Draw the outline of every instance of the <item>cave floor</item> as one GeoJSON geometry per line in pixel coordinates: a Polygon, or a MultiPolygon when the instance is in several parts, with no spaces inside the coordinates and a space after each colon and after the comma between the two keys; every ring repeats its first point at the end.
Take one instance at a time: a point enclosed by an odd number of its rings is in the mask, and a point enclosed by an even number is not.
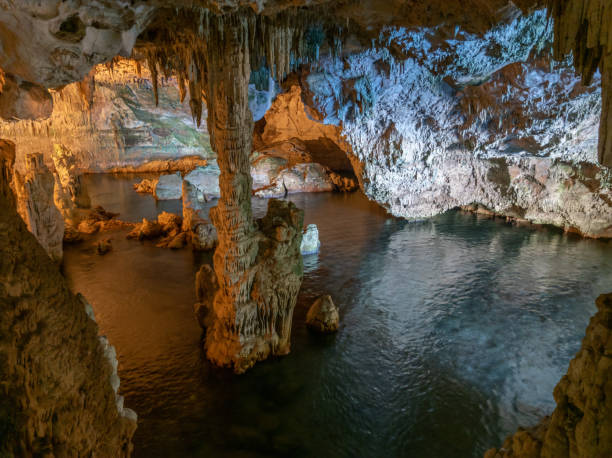
{"type": "MultiPolygon", "coordinates": [[[[153,243],[125,240],[125,230],[101,235],[113,239],[113,250],[104,256],[97,255],[91,242],[66,246],[63,268],[74,290],[83,293],[93,306],[100,329],[117,349],[124,404],[138,412],[139,424],[134,440],[136,457],[234,456],[314,456],[327,457],[358,456],[477,457],[521,426],[534,424],[554,407],[551,391],[580,345],[596,296],[606,290],[612,277],[612,242],[584,239],[547,228],[513,227],[502,222],[454,211],[424,222],[410,223],[390,217],[360,194],[294,194],[289,198],[305,211],[305,222],[318,224],[322,247],[320,254],[304,256],[305,276],[295,312],[290,356],[261,363],[241,377],[212,367],[204,358],[200,342],[200,329],[193,316],[194,276],[202,262],[211,262],[212,255],[156,248],[153,243]],[[340,309],[341,325],[337,336],[311,336],[304,324],[307,307],[321,294],[329,292],[340,309]]],[[[119,218],[130,222],[153,217],[163,210],[180,213],[180,201],[157,202],[149,195],[137,195],[131,188],[137,176],[86,175],[92,203],[121,214],[119,218]]],[[[268,203],[262,199],[254,199],[254,214],[261,217],[268,203]]]]}

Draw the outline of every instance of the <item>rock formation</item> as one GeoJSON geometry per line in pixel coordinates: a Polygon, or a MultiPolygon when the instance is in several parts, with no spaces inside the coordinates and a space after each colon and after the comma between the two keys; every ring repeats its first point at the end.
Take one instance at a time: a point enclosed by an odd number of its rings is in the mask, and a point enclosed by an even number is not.
{"type": "Polygon", "coordinates": [[[316,224],[309,224],[303,234],[300,250],[302,255],[315,254],[319,252],[320,247],[320,243],[318,231],[316,224]]]}
{"type": "Polygon", "coordinates": [[[311,306],[307,313],[306,319],[306,323],[309,329],[321,333],[330,333],[338,330],[339,322],[339,313],[337,308],[333,302],[330,295],[325,295],[318,298],[311,306]]]}
{"type": "Polygon", "coordinates": [[[161,175],[155,184],[154,195],[157,200],[167,200],[180,199],[182,195],[182,190],[183,180],[179,172],[168,175],[161,175]]]}
{"type": "Polygon", "coordinates": [[[61,261],[63,252],[62,243],[64,235],[64,223],[62,215],[55,205],[54,200],[54,177],[44,163],[42,155],[34,153],[28,155],[26,159],[26,172],[24,176],[15,170],[14,177],[14,187],[17,198],[17,208],[29,230],[34,235],[51,259],[55,261],[61,261]]]}
{"type": "Polygon", "coordinates": [[[206,350],[208,358],[220,366],[232,366],[235,372],[243,372],[256,362],[269,356],[286,354],[289,350],[292,315],[302,277],[302,262],[299,250],[303,213],[290,203],[271,200],[265,217],[254,224],[251,209],[251,181],[249,160],[253,130],[253,122],[248,103],[248,85],[250,70],[249,28],[241,18],[231,17],[211,29],[211,41],[219,44],[219,48],[207,50],[208,85],[207,100],[209,112],[208,123],[213,149],[217,152],[220,171],[219,183],[221,194],[218,205],[209,212],[217,231],[219,243],[214,255],[214,267],[219,287],[211,304],[207,306],[210,316],[210,324],[206,330],[206,350]]]}
{"type": "Polygon", "coordinates": [[[546,418],[535,428],[523,429],[507,439],[499,450],[492,449],[485,454],[485,458],[595,458],[612,456],[612,399],[609,395],[612,391],[612,294],[599,296],[596,302],[598,311],[591,319],[586,331],[580,350],[570,363],[568,371],[555,388],[554,395],[557,406],[551,416],[546,418]]]}
{"type": "Polygon", "coordinates": [[[52,157],[55,168],[55,173],[54,202],[56,206],[60,211],[67,227],[76,228],[80,222],[81,217],[79,209],[85,209],[91,206],[90,198],[81,178],[82,174],[78,166],[78,158],[70,151],[62,145],[55,145],[55,150],[52,157]]]}
{"type": "Polygon", "coordinates": [[[15,146],[3,140],[0,145],[0,249],[0,383],[3,387],[0,393],[0,456],[101,456],[128,457],[131,451],[131,439],[136,427],[136,414],[123,406],[123,398],[117,395],[119,381],[116,371],[117,364],[114,351],[105,338],[97,338],[98,329],[90,305],[70,292],[65,279],[18,215],[10,185],[15,146]]]}

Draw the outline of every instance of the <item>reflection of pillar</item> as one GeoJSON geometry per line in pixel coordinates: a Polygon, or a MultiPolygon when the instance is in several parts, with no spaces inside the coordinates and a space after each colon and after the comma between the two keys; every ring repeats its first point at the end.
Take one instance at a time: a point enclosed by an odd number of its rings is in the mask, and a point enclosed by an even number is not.
{"type": "Polygon", "coordinates": [[[247,24],[234,17],[212,29],[211,36],[207,59],[208,75],[208,123],[212,147],[216,151],[221,172],[219,179],[221,197],[217,206],[211,210],[211,218],[218,232],[219,243],[214,256],[214,266],[219,286],[212,303],[208,305],[210,317],[206,343],[207,356],[218,365],[233,367],[236,372],[241,372],[271,354],[284,354],[288,353],[292,315],[302,277],[302,263],[299,251],[303,213],[290,203],[270,200],[267,216],[255,224],[252,218],[251,203],[251,181],[249,160],[253,130],[253,121],[248,105],[248,87],[250,72],[247,24]]]}
{"type": "MultiPolygon", "coordinates": [[[[71,293],[65,278],[27,228],[16,210],[15,200],[10,185],[14,156],[14,144],[0,139],[0,337],[0,386],[0,403],[2,407],[0,456],[83,456],[128,457],[131,451],[131,440],[136,428],[135,413],[123,407],[123,398],[117,395],[118,382],[114,352],[105,339],[97,336],[98,328],[93,320],[91,307],[82,298],[71,293]]],[[[32,156],[27,159],[39,165],[40,156],[32,156]]]]}

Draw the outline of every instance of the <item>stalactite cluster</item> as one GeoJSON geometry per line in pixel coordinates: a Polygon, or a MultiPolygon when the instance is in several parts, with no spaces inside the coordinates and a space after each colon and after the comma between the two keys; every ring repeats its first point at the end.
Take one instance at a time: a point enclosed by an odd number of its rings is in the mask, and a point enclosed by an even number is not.
{"type": "Polygon", "coordinates": [[[152,74],[154,96],[157,102],[157,87],[159,74],[167,78],[173,74],[177,76],[182,101],[187,93],[194,120],[199,125],[201,121],[202,101],[206,101],[209,114],[213,108],[206,96],[211,83],[209,79],[209,60],[212,54],[221,52],[224,47],[219,45],[229,38],[226,31],[233,30],[244,35],[245,52],[249,54],[250,69],[255,72],[266,68],[276,80],[281,80],[301,64],[317,61],[321,46],[329,46],[334,54],[339,53],[349,28],[324,20],[326,16],[316,9],[294,8],[285,10],[275,15],[257,15],[250,9],[244,9],[230,14],[218,15],[206,9],[197,9],[166,10],[141,38],[139,49],[152,74]]]}
{"type": "Polygon", "coordinates": [[[597,68],[602,72],[602,112],[599,136],[599,160],[603,165],[612,166],[612,3],[608,0],[548,0],[549,13],[554,20],[555,41],[554,46],[555,58],[561,58],[573,51],[575,69],[581,74],[584,84],[589,84],[597,68]]]}

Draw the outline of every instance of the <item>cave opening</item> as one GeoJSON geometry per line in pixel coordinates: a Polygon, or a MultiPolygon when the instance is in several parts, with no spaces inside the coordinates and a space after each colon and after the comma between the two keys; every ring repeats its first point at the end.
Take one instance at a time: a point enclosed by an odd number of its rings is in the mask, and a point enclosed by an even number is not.
{"type": "Polygon", "coordinates": [[[284,456],[585,457],[612,455],[609,384],[612,299],[606,294],[612,273],[612,147],[609,110],[612,67],[612,7],[604,0],[463,2],[267,1],[173,2],[19,3],[0,6],[0,165],[0,280],[0,453],[9,456],[284,456]]]}

